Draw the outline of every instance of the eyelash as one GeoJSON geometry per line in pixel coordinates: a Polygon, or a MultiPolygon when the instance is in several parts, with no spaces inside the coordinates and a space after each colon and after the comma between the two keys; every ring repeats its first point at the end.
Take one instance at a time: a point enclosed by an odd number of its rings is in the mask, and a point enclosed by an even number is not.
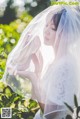
{"type": "MultiPolygon", "coordinates": [[[[54,29],[53,27],[52,30],[56,31],[55,27],[54,29]]],[[[48,25],[45,26],[48,27],[48,25]]]]}
{"type": "Polygon", "coordinates": [[[54,30],[54,28],[51,29],[54,30]]]}
{"type": "Polygon", "coordinates": [[[53,27],[52,30],[56,31],[55,27],[54,29],[53,27]]]}

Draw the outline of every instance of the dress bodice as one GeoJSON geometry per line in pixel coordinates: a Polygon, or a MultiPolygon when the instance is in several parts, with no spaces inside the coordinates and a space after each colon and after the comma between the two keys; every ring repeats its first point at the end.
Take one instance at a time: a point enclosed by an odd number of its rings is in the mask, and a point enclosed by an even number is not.
{"type": "Polygon", "coordinates": [[[67,104],[73,105],[73,99],[74,93],[76,93],[77,82],[76,81],[76,72],[75,68],[76,70],[75,59],[74,61],[73,57],[66,56],[60,59],[61,60],[56,61],[51,64],[50,64],[41,80],[42,96],[43,99],[41,100],[45,100],[47,97],[47,101],[48,100],[55,103],[62,105],[63,105],[63,101],[69,103],[67,104]]]}
{"type": "Polygon", "coordinates": [[[40,81],[40,89],[42,102],[45,103],[45,108],[44,117],[46,113],[46,116],[49,116],[50,113],[60,112],[61,113],[54,118],[56,119],[63,119],[61,118],[66,117],[66,115],[70,113],[71,114],[67,108],[64,104],[64,102],[65,102],[71,106],[74,107],[74,94],[76,94],[77,88],[77,83],[76,78],[77,74],[76,69],[76,62],[74,58],[69,56],[66,56],[64,57],[59,60],[55,61],[49,65],[48,66],[46,69],[44,74],[43,75],[43,76],[40,81]]]}

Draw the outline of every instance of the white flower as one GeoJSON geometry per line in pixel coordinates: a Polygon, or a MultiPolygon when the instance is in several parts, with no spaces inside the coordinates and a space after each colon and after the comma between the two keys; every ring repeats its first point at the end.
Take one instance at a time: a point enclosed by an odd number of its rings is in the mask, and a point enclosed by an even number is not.
{"type": "Polygon", "coordinates": [[[15,39],[11,39],[10,41],[13,45],[15,43],[15,39]]]}
{"type": "Polygon", "coordinates": [[[1,30],[0,28],[0,34],[4,33],[3,32],[2,28],[1,30]]]}
{"type": "Polygon", "coordinates": [[[33,7],[36,7],[38,5],[37,2],[36,3],[35,1],[31,3],[32,8],[33,7]]]}
{"type": "Polygon", "coordinates": [[[4,38],[4,42],[7,42],[8,38],[4,38]]]}

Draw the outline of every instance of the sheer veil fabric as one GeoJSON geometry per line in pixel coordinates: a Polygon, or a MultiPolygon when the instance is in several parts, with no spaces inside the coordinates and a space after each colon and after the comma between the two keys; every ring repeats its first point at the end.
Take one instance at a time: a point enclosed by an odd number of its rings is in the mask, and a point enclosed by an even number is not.
{"type": "Polygon", "coordinates": [[[25,99],[30,98],[31,98],[45,104],[44,111],[44,116],[53,112],[59,112],[57,111],[67,110],[66,106],[64,105],[64,101],[73,107],[74,107],[74,101],[73,103],[74,94],[76,94],[78,99],[79,105],[80,103],[80,14],[78,10],[76,8],[77,6],[75,7],[67,5],[55,5],[49,7],[37,15],[29,24],[25,29],[22,34],[20,38],[18,43],[10,53],[7,60],[5,72],[3,76],[2,81],[11,87],[13,91],[14,91],[19,94],[22,93],[25,99]],[[44,41],[44,29],[48,20],[52,20],[50,19],[61,10],[62,10],[62,14],[56,32],[55,40],[53,39],[54,40],[53,47],[45,44],[44,41]],[[55,51],[56,48],[56,53],[55,51]]]}

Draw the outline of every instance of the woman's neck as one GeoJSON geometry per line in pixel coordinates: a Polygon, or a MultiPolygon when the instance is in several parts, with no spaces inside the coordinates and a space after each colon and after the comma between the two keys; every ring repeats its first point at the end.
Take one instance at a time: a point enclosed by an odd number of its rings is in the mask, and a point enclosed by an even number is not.
{"type": "Polygon", "coordinates": [[[65,56],[69,55],[71,53],[66,52],[68,51],[61,50],[61,52],[56,49],[58,48],[53,48],[53,51],[55,56],[54,60],[58,60],[65,56]]]}

